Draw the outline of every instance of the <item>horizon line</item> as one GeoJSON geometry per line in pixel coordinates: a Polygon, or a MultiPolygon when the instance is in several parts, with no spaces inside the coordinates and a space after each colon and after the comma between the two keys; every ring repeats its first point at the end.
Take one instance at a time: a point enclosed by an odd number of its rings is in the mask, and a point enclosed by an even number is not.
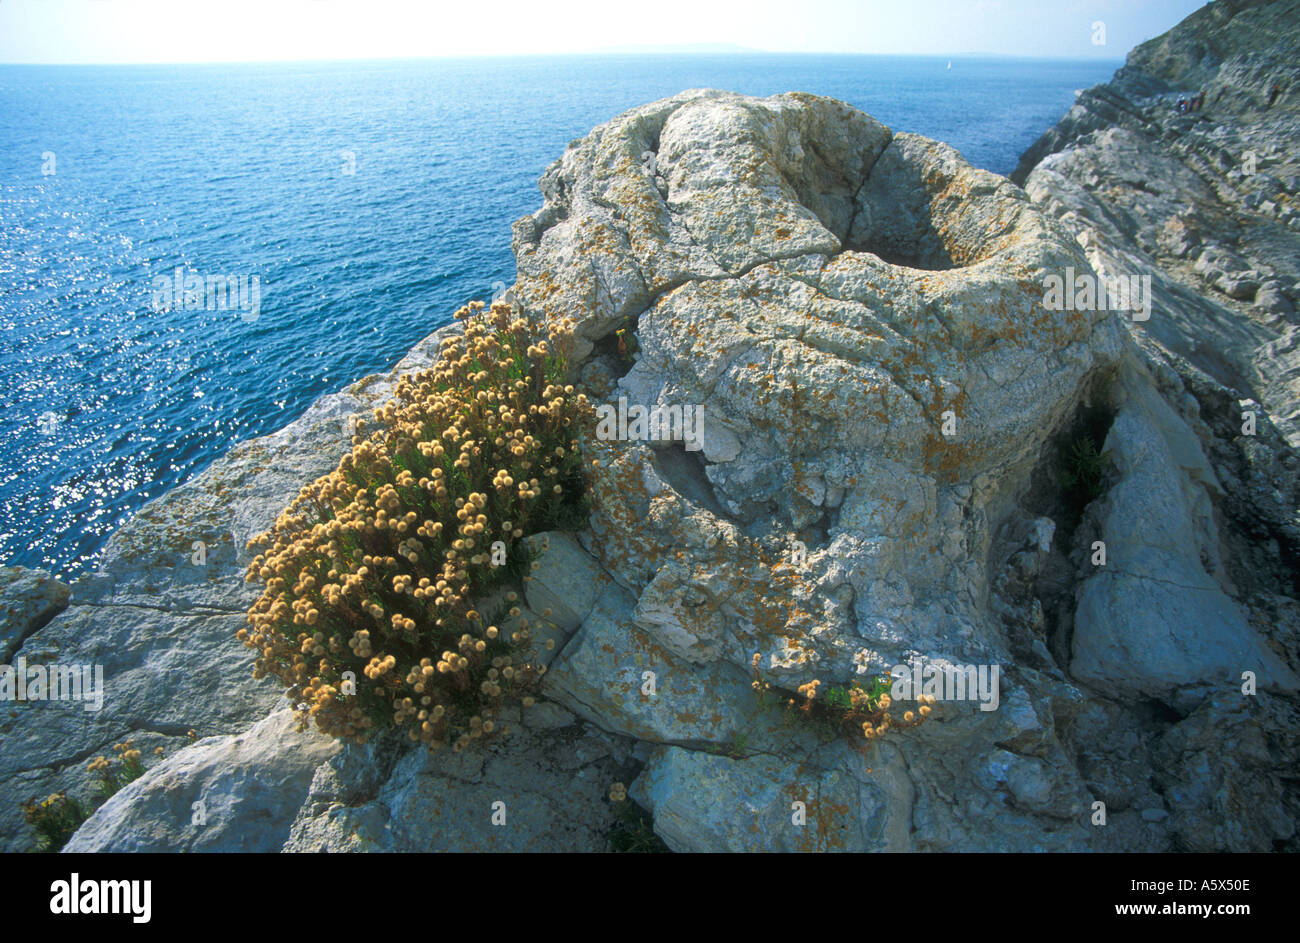
{"type": "Polygon", "coordinates": [[[610,48],[557,52],[471,53],[452,55],[406,56],[311,57],[284,59],[234,59],[146,61],[70,61],[62,62],[0,61],[0,66],[64,67],[115,67],[249,65],[331,64],[340,63],[457,61],[485,59],[513,59],[583,57],[616,58],[692,56],[741,57],[749,55],[796,56],[846,56],[880,58],[927,58],[952,60],[993,59],[1023,61],[1124,64],[1126,56],[1114,58],[1098,56],[1033,56],[993,52],[932,53],[928,52],[905,52],[901,53],[813,50],[791,51],[738,47],[726,49],[626,49],[610,48]]]}

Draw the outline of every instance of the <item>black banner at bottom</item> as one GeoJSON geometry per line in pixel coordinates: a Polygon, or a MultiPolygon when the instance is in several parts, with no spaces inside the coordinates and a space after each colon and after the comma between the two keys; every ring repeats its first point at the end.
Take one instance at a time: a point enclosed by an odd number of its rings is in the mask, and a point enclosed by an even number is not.
{"type": "Polygon", "coordinates": [[[1240,930],[1263,919],[1275,927],[1296,905],[1284,892],[1293,877],[1294,859],[1286,855],[1191,856],[1163,855],[708,856],[574,856],[544,862],[539,856],[434,855],[348,856],[324,855],[29,855],[9,857],[9,930],[41,924],[76,932],[108,926],[123,930],[304,931],[336,934],[397,927],[408,920],[425,921],[428,907],[453,908],[472,921],[476,910],[487,927],[517,920],[573,920],[614,933],[641,926],[659,933],[688,913],[739,925],[759,919],[764,932],[848,929],[913,932],[1007,932],[1021,919],[1044,920],[1039,930],[1129,926],[1172,933],[1240,930]]]}

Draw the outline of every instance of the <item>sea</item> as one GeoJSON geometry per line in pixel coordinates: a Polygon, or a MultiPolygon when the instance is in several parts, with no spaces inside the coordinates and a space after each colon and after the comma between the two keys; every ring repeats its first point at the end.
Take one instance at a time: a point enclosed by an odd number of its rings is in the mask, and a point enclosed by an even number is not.
{"type": "Polygon", "coordinates": [[[391,366],[466,301],[488,298],[515,278],[509,226],[542,205],[536,179],[570,142],[628,108],[692,88],[713,87],[759,96],[801,90],[845,100],[892,127],[949,142],[976,166],[1009,174],[1021,153],[1070,107],[1078,90],[1107,80],[1119,62],[785,54],[623,55],[306,63],[142,66],[0,66],[0,533],[0,564],[44,567],[69,580],[90,570],[110,534],[139,506],[197,474],[237,442],[271,432],[297,417],[316,397],[391,366]],[[185,277],[223,278],[232,298],[226,311],[185,303],[185,277]]]}

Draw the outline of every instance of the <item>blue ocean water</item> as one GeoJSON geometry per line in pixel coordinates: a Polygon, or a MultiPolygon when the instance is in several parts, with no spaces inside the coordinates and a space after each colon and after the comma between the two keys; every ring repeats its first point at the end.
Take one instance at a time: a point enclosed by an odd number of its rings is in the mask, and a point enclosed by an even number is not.
{"type": "Polygon", "coordinates": [[[628,108],[696,86],[763,95],[798,89],[846,100],[892,127],[948,141],[976,165],[1008,174],[1022,151],[1070,106],[1076,90],[1106,80],[1118,63],[909,57],[727,55],[563,57],[386,62],[126,67],[0,66],[0,404],[0,563],[47,567],[67,577],[86,571],[108,536],[132,510],[203,469],[236,442],[272,431],[298,415],[317,397],[391,365],[467,300],[490,298],[494,284],[514,281],[509,224],[541,206],[535,180],[571,140],[628,108]],[[162,309],[154,280],[179,268],[205,276],[257,277],[259,310],[162,309]]]}

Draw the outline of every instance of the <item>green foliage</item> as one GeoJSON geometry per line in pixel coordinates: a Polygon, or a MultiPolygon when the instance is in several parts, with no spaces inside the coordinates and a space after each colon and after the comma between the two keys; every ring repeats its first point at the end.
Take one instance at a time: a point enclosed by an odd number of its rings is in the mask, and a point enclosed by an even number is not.
{"type": "Polygon", "coordinates": [[[639,341],[630,320],[626,326],[619,329],[615,332],[617,354],[621,362],[628,366],[634,364],[636,355],[639,351],[639,341]]]}
{"type": "Polygon", "coordinates": [[[1064,450],[1061,471],[1061,479],[1063,490],[1071,504],[1077,507],[1084,507],[1104,494],[1106,474],[1110,464],[1109,452],[1100,452],[1092,436],[1086,433],[1067,446],[1064,450]]]}
{"type": "Polygon", "coordinates": [[[96,808],[126,785],[140,777],[145,771],[140,752],[133,747],[131,740],[113,745],[114,757],[97,756],[88,763],[87,769],[93,776],[98,799],[91,808],[63,792],[55,793],[40,801],[29,800],[23,807],[26,822],[33,827],[37,836],[37,850],[41,852],[58,852],[96,808]]]}
{"type": "Polygon", "coordinates": [[[77,800],[60,791],[39,802],[32,800],[24,805],[25,821],[35,829],[37,837],[37,851],[48,853],[59,852],[91,813],[77,800]]]}
{"type": "Polygon", "coordinates": [[[616,853],[671,853],[670,849],[654,831],[653,822],[649,814],[632,801],[625,799],[615,803],[615,820],[609,835],[611,850],[616,853]]]}
{"type": "MultiPolygon", "coordinates": [[[[823,690],[821,680],[815,680],[799,686],[795,696],[786,698],[787,719],[801,718],[813,725],[825,734],[833,736],[842,733],[863,737],[869,741],[884,734],[888,729],[918,726],[930,715],[935,698],[923,697],[915,710],[903,710],[900,718],[891,713],[891,678],[886,674],[864,680],[857,679],[846,685],[829,685],[823,690]]],[[[758,694],[760,707],[777,691],[759,672],[760,656],[757,652],[751,662],[754,674],[753,688],[758,694]]]]}
{"type": "Polygon", "coordinates": [[[96,757],[87,766],[87,770],[94,775],[96,782],[96,791],[101,801],[105,801],[129,783],[139,778],[144,772],[140,751],[133,748],[131,740],[113,746],[116,756],[111,759],[103,756],[96,757]]]}
{"type": "Polygon", "coordinates": [[[829,686],[822,695],[822,705],[832,711],[842,714],[857,710],[870,713],[880,710],[882,698],[890,690],[890,680],[888,676],[878,676],[869,679],[866,683],[856,679],[848,686],[829,686]]]}
{"type": "Polygon", "coordinates": [[[1105,379],[1093,392],[1091,401],[1077,412],[1069,426],[1057,436],[1054,444],[1056,478],[1063,507],[1062,522],[1067,533],[1072,532],[1078,525],[1087,506],[1104,495],[1111,466],[1111,456],[1103,447],[1114,419],[1115,410],[1112,404],[1111,381],[1105,379]]]}
{"type": "Polygon", "coordinates": [[[731,742],[708,745],[704,749],[715,755],[729,757],[735,759],[742,759],[747,755],[750,749],[748,734],[740,731],[731,742]]]}

